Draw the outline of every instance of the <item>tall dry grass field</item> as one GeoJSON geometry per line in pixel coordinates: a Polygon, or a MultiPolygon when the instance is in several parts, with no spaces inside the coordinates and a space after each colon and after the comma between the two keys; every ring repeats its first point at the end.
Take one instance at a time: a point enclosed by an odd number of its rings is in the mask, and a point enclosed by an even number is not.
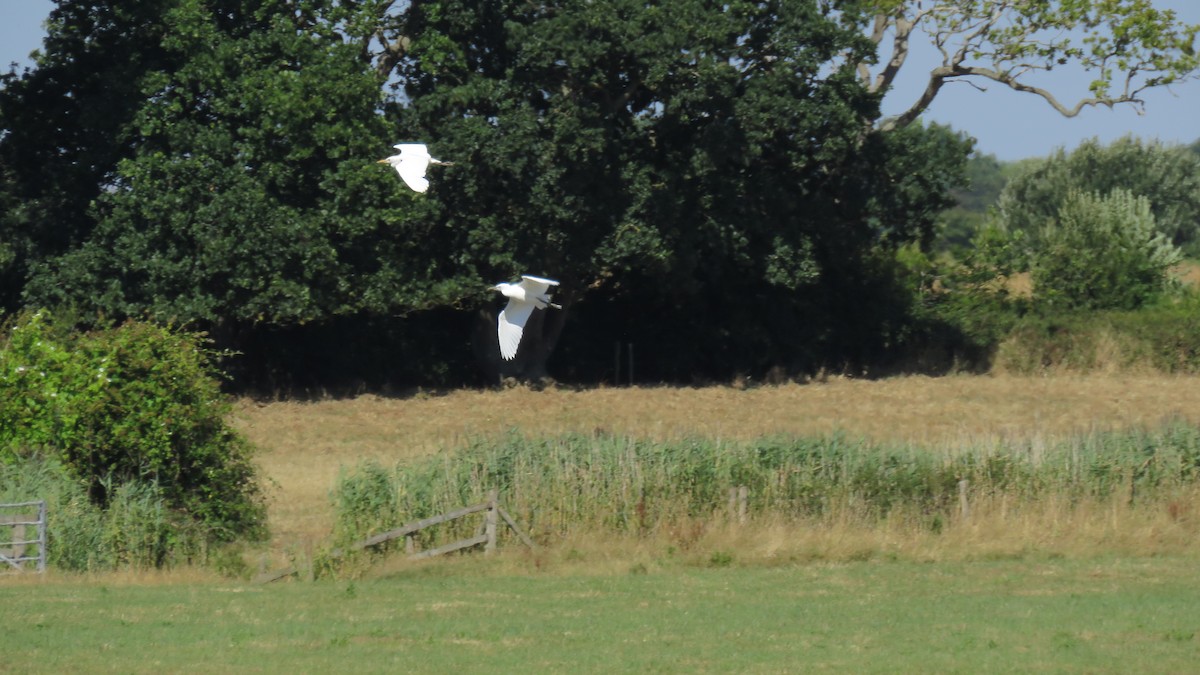
{"type": "MultiPolygon", "coordinates": [[[[310,552],[328,538],[334,521],[329,496],[340,471],[372,458],[385,466],[416,459],[475,440],[503,436],[514,430],[530,436],[596,432],[656,440],[674,440],[691,437],[731,440],[774,434],[813,435],[836,432],[877,442],[909,442],[947,450],[997,439],[1051,438],[1099,430],[1155,426],[1171,418],[1200,424],[1200,379],[1178,377],[1062,376],[1044,378],[955,376],[942,378],[908,377],[874,381],[835,378],[819,383],[763,387],[644,387],[631,389],[462,391],[398,398],[364,397],[313,402],[240,403],[235,423],[260,450],[258,461],[269,486],[273,551],[310,552]]],[[[1002,510],[1004,505],[991,505],[979,513],[981,523],[1002,510]]],[[[776,536],[764,530],[762,546],[772,547],[776,536]]],[[[991,538],[977,523],[974,538],[991,538]]]]}

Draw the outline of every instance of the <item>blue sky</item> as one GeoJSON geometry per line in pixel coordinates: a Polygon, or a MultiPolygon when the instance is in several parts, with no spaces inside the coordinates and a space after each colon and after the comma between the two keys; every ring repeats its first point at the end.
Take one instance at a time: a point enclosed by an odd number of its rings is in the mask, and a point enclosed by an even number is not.
{"type": "MultiPolygon", "coordinates": [[[[1064,118],[1039,98],[992,85],[985,93],[963,84],[945,86],[924,116],[926,120],[947,124],[976,138],[978,151],[994,155],[1005,161],[1046,155],[1058,147],[1073,148],[1084,140],[1095,137],[1107,143],[1129,133],[1145,139],[1157,138],[1164,142],[1189,144],[1200,139],[1200,80],[1174,87],[1173,91],[1157,90],[1146,93],[1146,114],[1140,116],[1130,107],[1087,109],[1075,118],[1064,118]]],[[[11,61],[26,66],[31,51],[40,47],[44,32],[42,24],[54,4],[50,0],[0,0],[0,65],[5,71],[11,61]]],[[[914,44],[913,53],[895,88],[885,100],[885,114],[895,114],[904,109],[925,84],[918,67],[932,56],[932,46],[914,44]]],[[[1181,18],[1190,23],[1200,23],[1200,0],[1152,0],[1157,7],[1174,9],[1181,18]]],[[[1066,89],[1086,93],[1086,76],[1078,75],[1055,85],[1057,92],[1066,89]]]]}

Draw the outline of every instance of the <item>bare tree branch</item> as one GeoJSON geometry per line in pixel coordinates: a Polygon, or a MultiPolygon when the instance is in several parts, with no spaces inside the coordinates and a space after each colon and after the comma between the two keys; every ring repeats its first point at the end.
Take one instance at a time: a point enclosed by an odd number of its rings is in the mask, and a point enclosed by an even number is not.
{"type": "Polygon", "coordinates": [[[1197,78],[1199,63],[1194,43],[1200,27],[1177,22],[1173,11],[1159,10],[1140,0],[1083,0],[1073,3],[1032,3],[1010,0],[909,0],[883,3],[869,30],[874,44],[883,46],[889,32],[891,53],[872,81],[870,64],[858,63],[858,78],[873,91],[890,91],[900,70],[909,60],[911,40],[919,28],[941,54],[942,63],[931,70],[924,89],[904,113],[879,125],[884,131],[911,124],[927,109],[947,82],[979,79],[1000,83],[1011,89],[1039,96],[1065,117],[1074,117],[1087,107],[1130,104],[1140,112],[1145,108],[1141,93],[1148,89],[1197,78]],[[1089,94],[1069,103],[1063,100],[1064,92],[1055,92],[1027,81],[1029,76],[1067,65],[1095,75],[1089,94]]]}
{"type": "MultiPolygon", "coordinates": [[[[886,14],[879,14],[875,16],[871,40],[877,47],[881,44],[890,23],[889,18],[886,14]]],[[[872,83],[870,69],[867,63],[861,61],[857,66],[857,72],[864,85],[870,87],[872,83]]]]}
{"type": "Polygon", "coordinates": [[[396,40],[389,42],[380,28],[375,35],[382,47],[382,51],[376,58],[376,72],[380,77],[387,78],[406,53],[411,45],[410,39],[406,36],[400,36],[396,40]]]}

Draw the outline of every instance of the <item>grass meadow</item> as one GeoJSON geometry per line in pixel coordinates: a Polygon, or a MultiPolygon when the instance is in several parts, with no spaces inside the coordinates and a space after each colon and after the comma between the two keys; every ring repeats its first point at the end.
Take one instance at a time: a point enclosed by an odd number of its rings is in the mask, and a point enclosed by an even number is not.
{"type": "MultiPolygon", "coordinates": [[[[496,556],[471,554],[414,562],[397,555],[360,558],[334,578],[258,585],[200,569],[0,578],[0,600],[9,621],[0,636],[0,672],[320,672],[350,667],[363,672],[516,672],[1190,672],[1200,660],[1200,492],[1193,481],[1158,482],[1154,495],[1133,499],[1130,490],[1022,493],[999,490],[972,496],[969,519],[950,517],[933,528],[921,508],[866,514],[848,505],[794,518],[752,513],[747,523],[703,509],[674,513],[648,528],[530,528],[542,546],[531,552],[506,535],[496,556]]],[[[443,392],[319,401],[241,401],[235,423],[260,450],[257,458],[270,500],[271,542],[243,553],[252,572],[319,560],[333,545],[337,522],[333,497],[338,482],[371,463],[381,467],[447,466],[462,448],[517,448],[513,439],[592,439],[598,448],[612,438],[649,447],[719,449],[768,437],[839,437],[859,446],[906,444],[951,459],[971,448],[1015,445],[1048,457],[1062,440],[1104,432],[1200,425],[1200,381],[1191,377],[1092,375],[908,377],[874,381],[838,378],[781,386],[661,387],[443,392]]],[[[1097,466],[1065,460],[1075,473],[1094,474],[1097,466]]],[[[1113,480],[1131,479],[1131,470],[1117,468],[1113,480]]],[[[1159,470],[1134,463],[1138,475],[1159,470]]]]}
{"type": "Polygon", "coordinates": [[[1200,654],[1200,566],[1188,558],[1031,559],[964,563],[865,562],[764,567],[685,567],[662,571],[626,570],[620,573],[500,573],[478,557],[417,565],[405,571],[368,580],[253,586],[215,582],[63,579],[39,583],[0,584],[7,625],[0,639],[3,670],[14,672],[340,672],[676,672],[1054,672],[1193,673],[1200,654]]]}

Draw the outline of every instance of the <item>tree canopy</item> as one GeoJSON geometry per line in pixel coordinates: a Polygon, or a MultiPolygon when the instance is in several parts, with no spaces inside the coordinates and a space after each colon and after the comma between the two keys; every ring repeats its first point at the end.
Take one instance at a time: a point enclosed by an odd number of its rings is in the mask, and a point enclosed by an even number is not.
{"type": "MultiPolygon", "coordinates": [[[[414,367],[453,380],[450,352],[465,351],[473,320],[476,351],[495,373],[540,376],[556,346],[564,352],[567,376],[604,377],[614,342],[637,342],[646,376],[667,379],[878,361],[904,341],[913,321],[893,255],[901,245],[929,246],[937,216],[962,178],[970,140],[937,125],[880,123],[879,101],[903,59],[878,62],[877,49],[890,29],[898,48],[917,24],[986,40],[956,54],[988,57],[1010,87],[1038,59],[1076,59],[1111,83],[1127,68],[1146,74],[1115,94],[1094,86],[1099,101],[1136,103],[1140,90],[1188,77],[1188,30],[1137,2],[1016,3],[1000,0],[923,4],[888,0],[606,2],[249,0],[61,1],[52,14],[45,48],[32,70],[3,76],[0,98],[0,269],[4,307],[65,304],[86,320],[145,316],[210,329],[223,346],[247,350],[247,363],[350,350],[359,371],[383,372],[361,336],[372,333],[414,367]],[[557,277],[564,309],[528,329],[529,342],[507,372],[495,357],[489,285],[521,272],[557,277]],[[450,161],[426,195],[413,195],[375,161],[403,139],[428,142],[436,155],[450,161]],[[1101,30],[1081,43],[1037,45],[1039,31],[1076,26],[1101,30]]],[[[960,57],[939,80],[968,74],[960,57]]]]}
{"type": "Polygon", "coordinates": [[[1071,191],[1107,195],[1118,188],[1147,199],[1158,230],[1174,244],[1187,249],[1194,249],[1200,242],[1200,158],[1185,147],[1126,137],[1107,145],[1094,138],[1069,151],[1061,147],[1046,158],[1031,162],[1005,185],[996,204],[999,218],[1008,229],[1033,231],[1055,219],[1071,191]]]}
{"type": "Polygon", "coordinates": [[[938,216],[938,239],[934,247],[943,250],[962,250],[970,246],[972,237],[986,224],[990,209],[996,202],[1012,170],[1011,166],[1001,162],[993,155],[972,154],[966,165],[966,184],[952,189],[955,205],[938,216]]]}
{"type": "Polygon", "coordinates": [[[0,242],[10,250],[7,256],[0,255],[0,300],[8,310],[18,306],[31,264],[74,248],[89,234],[94,219],[89,214],[90,204],[113,182],[117,162],[132,151],[129,124],[143,102],[142,82],[152,71],[169,71],[177,65],[162,45],[166,29],[164,13],[171,3],[139,0],[117,3],[96,0],[59,3],[49,17],[47,38],[32,70],[0,75],[0,198],[5,208],[0,217],[0,242]]]}
{"type": "Polygon", "coordinates": [[[588,331],[608,354],[612,343],[633,335],[645,344],[647,363],[664,363],[680,355],[760,369],[765,361],[785,358],[784,341],[816,347],[822,319],[846,314],[828,303],[835,296],[859,294],[879,277],[871,269],[876,248],[930,237],[933,216],[945,203],[945,191],[960,173],[967,144],[953,133],[922,128],[889,139],[867,132],[878,113],[878,96],[863,89],[850,70],[828,67],[849,53],[868,59],[870,46],[855,22],[810,3],[734,2],[719,8],[693,0],[660,7],[631,2],[475,5],[453,2],[414,6],[408,23],[409,52],[397,63],[409,103],[397,115],[411,136],[441,139],[440,151],[471,169],[446,172],[430,194],[436,217],[455,233],[443,255],[455,275],[503,278],[523,271],[558,275],[566,309],[586,296],[622,309],[588,331]]]}
{"type": "Polygon", "coordinates": [[[356,46],[305,28],[300,17],[280,11],[214,13],[201,2],[182,1],[159,17],[163,31],[157,48],[174,67],[145,73],[136,96],[141,105],[129,114],[122,128],[127,149],[111,168],[83,217],[92,227],[70,249],[34,262],[26,291],[28,302],[40,305],[70,304],[114,316],[140,315],[213,324],[226,320],[277,324],[300,323],[367,308],[387,311],[391,280],[384,261],[405,244],[402,229],[388,221],[403,219],[390,203],[397,191],[366,158],[377,152],[387,128],[377,112],[382,98],[379,80],[356,46]]]}

